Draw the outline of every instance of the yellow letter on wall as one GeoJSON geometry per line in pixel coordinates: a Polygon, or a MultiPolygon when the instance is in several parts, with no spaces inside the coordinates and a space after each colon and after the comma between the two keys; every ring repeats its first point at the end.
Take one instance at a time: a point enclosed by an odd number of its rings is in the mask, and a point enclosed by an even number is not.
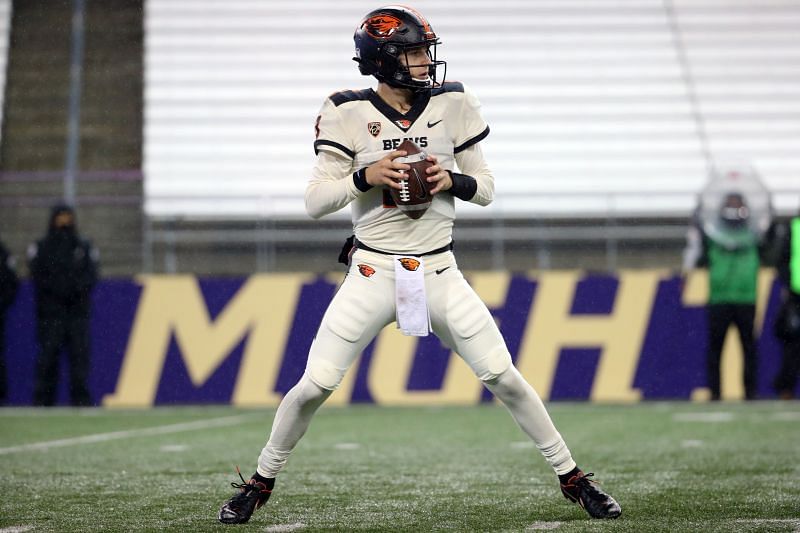
{"type": "Polygon", "coordinates": [[[215,321],[211,321],[196,279],[190,276],[146,276],[140,279],[144,287],[115,392],[105,397],[103,403],[107,406],[150,406],[154,402],[172,333],[180,349],[189,376],[194,386],[201,386],[213,373],[248,332],[249,336],[240,367],[238,381],[233,393],[233,404],[276,404],[280,397],[272,391],[281,362],[286,338],[294,313],[294,305],[286,305],[296,302],[300,287],[306,278],[296,275],[272,275],[250,277],[215,321]]]}
{"type": "Polygon", "coordinates": [[[549,398],[561,348],[600,347],[602,351],[591,393],[591,400],[632,402],[640,399],[640,391],[632,388],[633,381],[650,316],[654,297],[661,273],[656,271],[624,271],[619,274],[619,284],[612,313],[608,315],[569,315],[576,286],[584,274],[577,271],[543,273],[539,275],[533,311],[529,317],[517,364],[520,371],[531,383],[542,398],[549,398]]]}

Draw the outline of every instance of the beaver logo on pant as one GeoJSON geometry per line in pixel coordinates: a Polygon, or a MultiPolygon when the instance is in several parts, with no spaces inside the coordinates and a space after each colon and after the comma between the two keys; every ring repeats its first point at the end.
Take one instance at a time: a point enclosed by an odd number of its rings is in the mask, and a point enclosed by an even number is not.
{"type": "Polygon", "coordinates": [[[418,260],[411,258],[399,258],[398,260],[405,269],[409,271],[415,271],[419,268],[420,264],[418,260]]]}
{"type": "Polygon", "coordinates": [[[357,264],[360,273],[365,277],[370,277],[376,273],[374,272],[376,272],[374,268],[368,265],[364,264],[357,264]]]}

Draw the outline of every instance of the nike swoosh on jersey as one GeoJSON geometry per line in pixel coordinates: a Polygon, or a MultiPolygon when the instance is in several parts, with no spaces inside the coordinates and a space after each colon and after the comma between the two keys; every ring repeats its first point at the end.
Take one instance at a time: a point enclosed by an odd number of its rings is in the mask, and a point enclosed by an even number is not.
{"type": "Polygon", "coordinates": [[[449,266],[447,267],[443,267],[445,268],[435,270],[435,273],[438,275],[442,274],[442,273],[450,268],[449,266]]]}
{"type": "Polygon", "coordinates": [[[442,121],[442,119],[439,120],[434,122],[428,121],[427,123],[427,127],[430,128],[434,127],[442,121]]]}

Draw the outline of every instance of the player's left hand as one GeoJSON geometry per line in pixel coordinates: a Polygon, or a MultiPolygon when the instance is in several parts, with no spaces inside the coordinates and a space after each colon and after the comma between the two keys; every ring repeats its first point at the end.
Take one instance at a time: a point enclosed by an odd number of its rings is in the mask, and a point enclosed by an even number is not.
{"type": "Polygon", "coordinates": [[[445,191],[451,188],[453,184],[451,174],[438,165],[437,158],[433,155],[428,155],[427,160],[434,164],[427,169],[428,174],[427,181],[435,185],[430,192],[431,195],[435,195],[441,191],[445,191]]]}

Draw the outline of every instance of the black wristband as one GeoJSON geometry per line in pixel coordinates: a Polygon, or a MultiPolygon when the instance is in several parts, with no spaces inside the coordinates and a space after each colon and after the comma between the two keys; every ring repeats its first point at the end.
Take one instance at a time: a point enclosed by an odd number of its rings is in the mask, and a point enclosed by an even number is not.
{"type": "Polygon", "coordinates": [[[366,178],[366,167],[365,167],[353,173],[353,180],[354,184],[359,191],[364,192],[370,190],[373,186],[368,184],[366,178]]]}
{"type": "Polygon", "coordinates": [[[455,197],[465,201],[471,200],[477,192],[477,181],[471,176],[452,172],[448,170],[453,184],[449,192],[455,197]]]}

